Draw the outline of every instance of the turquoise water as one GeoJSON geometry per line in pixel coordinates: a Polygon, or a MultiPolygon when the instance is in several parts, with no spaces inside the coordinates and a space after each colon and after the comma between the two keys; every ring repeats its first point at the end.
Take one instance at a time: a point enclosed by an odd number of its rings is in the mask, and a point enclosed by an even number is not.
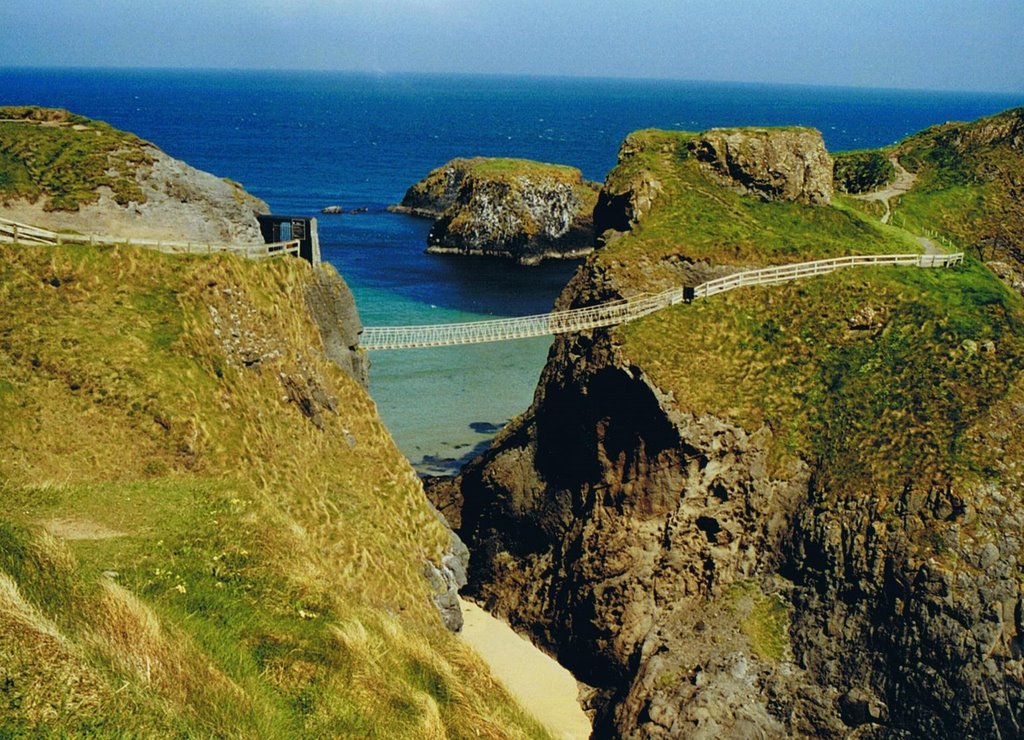
{"type": "MultiPolygon", "coordinates": [[[[371,352],[371,391],[383,419],[403,451],[423,474],[448,474],[487,444],[497,430],[513,415],[527,409],[551,342],[550,337],[515,341],[431,349],[371,352]]],[[[373,289],[359,290],[357,301],[362,305],[389,308],[387,317],[370,310],[364,320],[374,319],[374,323],[449,323],[493,318],[488,315],[450,309],[378,293],[373,289]]]]}
{"type": "MultiPolygon", "coordinates": [[[[64,107],[135,133],[195,166],[241,182],[279,213],[316,216],[325,205],[368,209],[364,214],[320,217],[322,252],[350,283],[366,325],[425,323],[546,312],[575,267],[563,262],[525,269],[494,261],[423,254],[428,222],[384,211],[414,182],[454,156],[517,156],[578,166],[590,179],[601,180],[614,164],[619,143],[631,130],[652,127],[698,130],[720,125],[811,125],[821,130],[831,151],[885,145],[928,126],[953,119],[969,120],[1024,103],[1023,96],[665,81],[404,75],[380,76],[337,73],[130,70],[0,69],[0,105],[29,104],[64,107]]],[[[454,469],[455,461],[492,436],[495,428],[528,406],[549,345],[545,339],[468,347],[373,353],[370,389],[400,448],[425,472],[454,469]]]]}

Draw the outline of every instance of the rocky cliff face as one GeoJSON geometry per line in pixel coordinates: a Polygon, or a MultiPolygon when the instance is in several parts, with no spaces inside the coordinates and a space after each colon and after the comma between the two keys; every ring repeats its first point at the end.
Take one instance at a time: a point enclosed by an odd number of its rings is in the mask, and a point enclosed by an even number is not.
{"type": "Polygon", "coordinates": [[[808,470],[800,466],[780,476],[767,473],[763,432],[752,434],[720,419],[679,414],[640,370],[619,356],[607,338],[578,338],[558,340],[529,414],[486,455],[466,468],[456,486],[463,499],[459,531],[473,550],[470,573],[471,595],[529,632],[593,690],[590,701],[598,734],[680,736],[702,728],[708,737],[754,728],[781,733],[783,725],[768,712],[769,694],[757,677],[768,668],[744,651],[742,614],[776,596],[763,594],[758,582],[712,620],[703,605],[711,595],[759,576],[765,561],[776,562],[789,519],[806,488],[808,470]],[[738,712],[730,718],[713,706],[714,723],[701,707],[725,698],[738,712]]]}
{"type": "Polygon", "coordinates": [[[428,253],[508,256],[521,264],[536,264],[546,258],[575,258],[589,253],[593,247],[592,212],[597,195],[595,187],[585,182],[577,169],[518,160],[477,159],[454,160],[430,173],[424,180],[411,187],[400,205],[393,210],[437,219],[428,237],[428,253]]]}
{"type": "Polygon", "coordinates": [[[224,180],[171,157],[149,143],[103,124],[60,110],[29,108],[0,108],[0,151],[7,156],[0,167],[7,173],[6,186],[0,186],[0,212],[7,218],[55,230],[69,230],[87,234],[226,243],[255,244],[263,242],[255,214],[270,212],[266,203],[246,192],[239,184],[224,180]]]}
{"type": "Polygon", "coordinates": [[[364,388],[368,387],[369,362],[364,351],[359,349],[359,338],[362,331],[362,325],[353,295],[343,278],[329,265],[324,263],[316,268],[317,272],[306,291],[306,306],[320,333],[326,355],[364,388]]]}
{"type": "MultiPolygon", "coordinates": [[[[873,285],[854,301],[844,297],[858,282],[823,288],[816,304],[804,288],[674,310],[676,318],[650,318],[650,328],[557,337],[531,407],[453,481],[433,485],[430,494],[471,550],[468,593],[533,637],[587,684],[597,737],[889,737],[1018,736],[1024,704],[1024,590],[1020,459],[1024,457],[1024,398],[1019,341],[1008,324],[980,321],[989,300],[1016,316],[1020,306],[981,272],[935,294],[979,289],[989,295],[967,314],[917,313],[929,298],[914,281],[873,285]],[[999,343],[985,344],[919,328],[951,324],[978,335],[1001,331],[999,343]],[[708,386],[707,376],[720,377],[715,352],[738,355],[736,380],[708,386]],[[879,367],[894,351],[904,358],[934,352],[911,374],[879,367]],[[745,416],[743,395],[762,373],[769,377],[745,416]],[[787,352],[769,350],[791,333],[787,352]],[[793,315],[815,316],[795,327],[793,315]]],[[[562,308],[647,289],[629,264],[648,255],[662,222],[670,219],[678,245],[671,264],[683,281],[717,269],[687,255],[685,227],[673,205],[690,191],[665,168],[645,173],[635,166],[651,149],[624,156],[609,182],[659,183],[660,194],[639,212],[642,226],[592,257],[559,300],[562,308]]],[[[627,205],[643,187],[617,190],[627,205]]],[[[865,225],[855,225],[850,243],[863,243],[865,225]]],[[[652,156],[679,163],[672,147],[652,156]]],[[[795,167],[791,176],[806,187],[806,171],[795,167]]],[[[797,185],[776,184],[779,193],[796,193],[797,185]]],[[[733,235],[725,225],[723,255],[733,235]]]]}
{"type": "Polygon", "coordinates": [[[953,126],[953,140],[960,154],[971,154],[977,150],[995,146],[1005,146],[1018,152],[1024,152],[1024,108],[1017,108],[979,121],[972,124],[953,126]]]}
{"type": "Polygon", "coordinates": [[[806,203],[827,204],[831,202],[833,191],[833,163],[824,145],[820,132],[808,129],[713,129],[704,133],[690,145],[690,151],[714,176],[727,186],[753,193],[767,200],[783,200],[806,203]]]}
{"type": "MultiPolygon", "coordinates": [[[[616,172],[623,172],[622,176],[606,182],[600,193],[594,213],[595,231],[602,236],[609,230],[620,232],[628,231],[648,214],[664,188],[660,181],[652,171],[642,165],[642,158],[650,148],[640,136],[630,135],[623,143],[619,151],[616,172]]],[[[667,155],[671,155],[672,151],[662,151],[667,155]]]]}
{"type": "MultiPolygon", "coordinates": [[[[470,595],[532,635],[588,686],[597,736],[650,737],[926,736],[1017,735],[1024,694],[1022,653],[1021,528],[1024,523],[1015,476],[955,492],[942,480],[924,479],[907,488],[892,515],[878,516],[884,497],[857,489],[835,496],[826,472],[800,460],[779,471],[769,463],[770,429],[746,429],[720,417],[683,412],[604,336],[557,339],[530,411],[450,485],[433,491],[437,505],[459,511],[458,531],[471,547],[470,595]],[[979,517],[989,520],[985,534],[975,529],[979,517]]],[[[1010,400],[986,434],[1005,441],[1023,432],[1024,405],[1010,400]]]]}

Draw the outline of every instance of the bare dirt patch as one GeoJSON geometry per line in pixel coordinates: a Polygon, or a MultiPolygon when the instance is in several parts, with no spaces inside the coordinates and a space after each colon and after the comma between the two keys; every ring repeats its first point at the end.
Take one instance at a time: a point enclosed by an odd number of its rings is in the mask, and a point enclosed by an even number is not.
{"type": "Polygon", "coordinates": [[[45,524],[46,528],[54,536],[69,540],[97,540],[125,536],[125,532],[113,530],[98,522],[85,519],[62,518],[51,520],[45,524]]]}

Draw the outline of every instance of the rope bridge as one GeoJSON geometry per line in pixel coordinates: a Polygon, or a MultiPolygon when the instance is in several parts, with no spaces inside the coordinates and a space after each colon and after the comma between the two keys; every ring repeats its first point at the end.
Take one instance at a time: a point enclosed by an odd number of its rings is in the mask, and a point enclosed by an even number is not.
{"type": "Polygon", "coordinates": [[[943,254],[860,255],[784,265],[739,272],[692,287],[679,287],[655,294],[646,294],[587,307],[521,317],[446,324],[380,327],[365,327],[360,344],[366,350],[407,349],[463,345],[562,334],[616,325],[637,319],[672,305],[708,297],[744,286],[777,284],[805,277],[830,273],[842,268],[871,265],[900,265],[930,268],[947,267],[962,264],[963,253],[943,254]]]}

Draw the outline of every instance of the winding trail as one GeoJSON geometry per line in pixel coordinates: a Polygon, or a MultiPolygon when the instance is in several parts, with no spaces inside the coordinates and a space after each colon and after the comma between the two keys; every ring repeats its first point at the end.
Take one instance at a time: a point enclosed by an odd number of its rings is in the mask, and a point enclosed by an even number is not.
{"type": "MultiPolygon", "coordinates": [[[[912,189],[917,179],[917,175],[906,170],[900,163],[897,156],[893,156],[888,159],[894,166],[896,173],[896,179],[885,188],[867,193],[858,194],[850,196],[860,200],[881,202],[886,209],[881,218],[881,223],[890,224],[893,216],[892,199],[903,195],[912,189]]],[[[932,255],[946,254],[946,250],[943,249],[930,238],[923,236],[915,236],[916,241],[922,246],[925,254],[932,255]]]]}
{"type": "MultiPolygon", "coordinates": [[[[885,208],[885,212],[881,218],[881,222],[886,224],[890,223],[892,215],[891,199],[902,195],[912,189],[918,175],[909,172],[901,165],[896,156],[892,156],[889,160],[894,166],[896,173],[896,179],[885,188],[867,193],[857,194],[850,197],[862,200],[881,202],[885,208]]],[[[934,251],[925,253],[935,254],[942,252],[934,251]]]]}

